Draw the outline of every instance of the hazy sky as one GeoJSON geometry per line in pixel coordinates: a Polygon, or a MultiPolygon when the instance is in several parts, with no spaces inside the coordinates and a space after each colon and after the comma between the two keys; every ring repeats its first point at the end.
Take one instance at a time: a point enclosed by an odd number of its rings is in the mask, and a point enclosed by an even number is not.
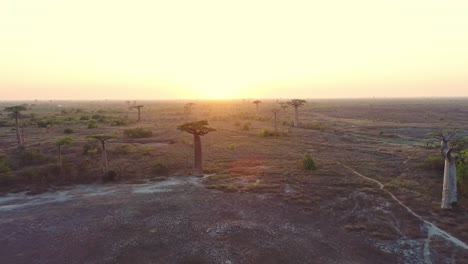
{"type": "Polygon", "coordinates": [[[468,96],[468,0],[463,0],[283,0],[237,0],[233,1],[213,0],[164,0],[0,0],[0,99],[153,99],[186,98],[370,97],[435,96],[468,96]]]}

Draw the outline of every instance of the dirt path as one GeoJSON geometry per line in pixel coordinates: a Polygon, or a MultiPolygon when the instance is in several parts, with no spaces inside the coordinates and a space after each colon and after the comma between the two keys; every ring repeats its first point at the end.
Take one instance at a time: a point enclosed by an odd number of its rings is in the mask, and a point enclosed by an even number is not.
{"type": "Polygon", "coordinates": [[[335,224],[336,219],[328,219],[315,211],[304,212],[282,203],[279,199],[266,194],[226,193],[205,189],[198,178],[178,177],[159,182],[143,184],[122,184],[87,186],[78,186],[72,189],[32,196],[18,194],[0,197],[0,263],[395,263],[395,256],[379,251],[367,242],[341,230],[335,224]]]}
{"type": "MultiPolygon", "coordinates": [[[[421,216],[416,213],[395,196],[392,192],[386,190],[384,184],[376,180],[362,174],[356,171],[350,167],[344,164],[340,163],[344,167],[345,167],[356,175],[368,181],[375,183],[379,188],[381,190],[386,193],[395,201],[408,212],[416,218],[422,222],[422,228],[427,232],[427,237],[424,241],[424,262],[428,264],[432,263],[431,253],[430,246],[431,240],[434,236],[438,236],[442,238],[456,247],[466,250],[468,250],[468,245],[454,236],[445,231],[438,227],[433,223],[426,220],[421,216]]],[[[404,164],[405,163],[409,160],[405,160],[404,164]]]]}

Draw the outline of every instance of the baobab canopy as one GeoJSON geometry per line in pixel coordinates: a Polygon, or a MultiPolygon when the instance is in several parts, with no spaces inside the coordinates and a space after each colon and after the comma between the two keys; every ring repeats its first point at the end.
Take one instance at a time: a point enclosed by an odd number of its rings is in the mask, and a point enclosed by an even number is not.
{"type": "Polygon", "coordinates": [[[208,127],[208,121],[206,120],[203,120],[199,121],[188,123],[182,125],[177,127],[179,130],[183,131],[196,135],[204,135],[210,133],[208,132],[216,131],[214,128],[208,127]]]}

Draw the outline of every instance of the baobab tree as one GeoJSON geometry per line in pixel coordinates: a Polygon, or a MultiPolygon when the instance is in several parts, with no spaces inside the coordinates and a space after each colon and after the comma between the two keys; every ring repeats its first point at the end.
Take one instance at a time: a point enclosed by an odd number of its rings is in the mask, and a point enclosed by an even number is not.
{"type": "Polygon", "coordinates": [[[288,104],[285,102],[279,102],[280,106],[283,110],[284,111],[286,111],[287,107],[288,109],[288,104]]]}
{"type": "Polygon", "coordinates": [[[275,108],[271,109],[271,110],[274,115],[274,123],[276,137],[278,135],[277,126],[277,114],[279,113],[280,109],[276,108],[275,108]]]}
{"type": "Polygon", "coordinates": [[[441,141],[441,154],[445,161],[442,196],[441,209],[451,209],[453,204],[458,203],[457,196],[457,187],[456,164],[456,156],[454,155],[454,151],[457,145],[456,140],[454,138],[457,132],[455,131],[440,131],[442,132],[433,133],[432,136],[437,139],[441,141]]]}
{"type": "Polygon", "coordinates": [[[58,146],[58,162],[57,164],[60,169],[62,168],[62,146],[69,144],[74,140],[70,137],[64,137],[62,138],[61,138],[56,141],[56,145],[58,146]]]}
{"type": "Polygon", "coordinates": [[[252,102],[252,103],[256,105],[256,111],[258,114],[258,107],[261,102],[260,100],[256,100],[252,102]]]}
{"type": "Polygon", "coordinates": [[[25,106],[23,105],[16,105],[18,106],[6,107],[5,107],[4,111],[9,112],[12,114],[15,119],[16,125],[16,133],[17,143],[20,145],[24,144],[24,139],[22,131],[20,128],[20,112],[23,111],[27,110],[25,106]]]}
{"type": "MultiPolygon", "coordinates": [[[[114,136],[106,135],[94,135],[86,137],[92,139],[97,140],[101,143],[102,153],[102,159],[101,161],[103,174],[107,175],[108,171],[108,162],[107,157],[106,142],[111,139],[115,138],[114,136]]],[[[103,179],[102,174],[100,178],[102,182],[103,179]]]]}
{"type": "Polygon", "coordinates": [[[292,100],[287,102],[287,104],[294,107],[294,127],[298,127],[299,125],[299,117],[298,108],[303,106],[306,102],[306,100],[298,99],[292,99],[292,100]]]}
{"type": "Polygon", "coordinates": [[[141,120],[141,108],[145,106],[142,105],[136,105],[131,108],[136,108],[138,111],[138,122],[142,121],[141,120]]]}
{"type": "Polygon", "coordinates": [[[184,109],[186,117],[186,122],[188,122],[189,117],[192,111],[192,107],[196,104],[194,103],[187,103],[184,107],[184,109]]]}
{"type": "Polygon", "coordinates": [[[199,176],[203,176],[202,161],[202,153],[201,140],[201,136],[205,135],[213,131],[217,131],[214,128],[208,127],[208,121],[206,120],[199,121],[187,123],[177,127],[179,130],[190,133],[194,136],[194,175],[199,176]]]}

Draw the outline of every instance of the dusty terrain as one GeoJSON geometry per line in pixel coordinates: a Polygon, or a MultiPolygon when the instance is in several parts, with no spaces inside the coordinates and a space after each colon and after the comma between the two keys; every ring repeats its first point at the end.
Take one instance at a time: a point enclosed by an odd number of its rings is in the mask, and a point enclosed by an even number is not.
{"type": "MultiPolygon", "coordinates": [[[[442,128],[458,128],[465,134],[468,129],[468,101],[460,99],[420,99],[416,100],[323,100],[311,101],[299,111],[305,128],[291,128],[292,109],[281,112],[279,126],[284,135],[277,137],[262,137],[262,130],[273,127],[271,108],[275,106],[275,101],[260,103],[258,115],[250,102],[198,102],[189,118],[183,114],[184,102],[146,102],[140,123],[135,123],[135,113],[125,108],[123,102],[87,103],[61,102],[70,105],[66,114],[53,103],[38,104],[30,109],[40,115],[70,120],[76,114],[69,109],[81,107],[86,114],[108,115],[112,118],[126,118],[130,121],[124,126],[111,126],[101,121],[97,129],[89,129],[80,121],[65,121],[48,129],[36,127],[32,121],[25,128],[26,144],[52,156],[55,152],[54,140],[62,135],[65,127],[73,127],[75,141],[64,149],[66,174],[59,177],[52,173],[44,174],[41,165],[12,169],[15,178],[1,184],[4,195],[0,199],[0,231],[4,234],[0,242],[0,262],[5,263],[255,263],[464,263],[468,257],[468,197],[464,192],[459,195],[460,205],[450,212],[439,209],[442,184],[442,172],[420,167],[427,156],[438,153],[437,145],[428,144],[427,133],[442,128]],[[217,131],[202,137],[206,178],[190,177],[192,158],[191,136],[174,128],[187,120],[207,119],[217,131]],[[82,146],[89,141],[84,136],[98,133],[114,134],[118,137],[109,144],[109,165],[118,175],[118,182],[95,184],[99,170],[99,155],[83,154],[82,146]],[[138,126],[153,130],[153,137],[142,139],[131,139],[120,136],[123,129],[138,126]],[[311,153],[319,169],[311,172],[302,170],[301,159],[305,153],[311,153]],[[153,175],[151,167],[156,160],[163,163],[170,169],[165,175],[153,175]],[[121,146],[131,146],[130,151],[121,152],[121,146]],[[242,129],[247,122],[250,129],[242,129]]],[[[14,130],[7,126],[0,128],[2,151],[7,159],[14,149],[14,130]]]]}

